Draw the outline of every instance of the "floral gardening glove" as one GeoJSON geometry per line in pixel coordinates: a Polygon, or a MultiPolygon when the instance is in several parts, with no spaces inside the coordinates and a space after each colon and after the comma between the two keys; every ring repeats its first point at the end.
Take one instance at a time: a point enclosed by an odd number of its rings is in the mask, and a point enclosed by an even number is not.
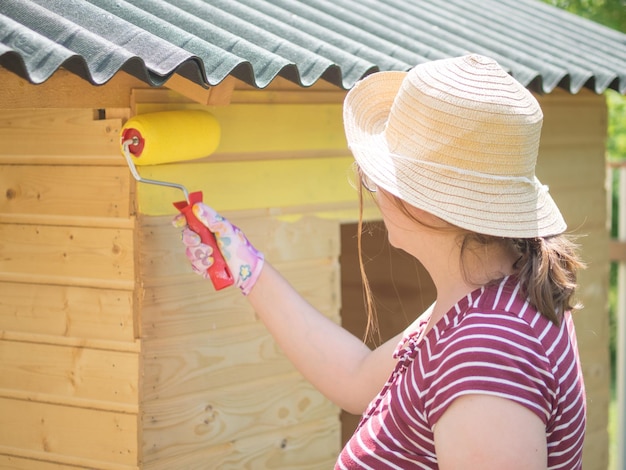
{"type": "MultiPolygon", "coordinates": [[[[264,255],[255,249],[240,229],[218,214],[210,207],[202,203],[198,203],[193,206],[194,215],[215,235],[218,246],[233,276],[235,283],[241,290],[244,295],[248,295],[255,283],[262,269],[264,261],[264,255]]],[[[213,263],[213,251],[211,247],[202,243],[198,234],[186,227],[185,219],[179,215],[173,221],[175,227],[184,228],[181,239],[186,247],[186,255],[190,262],[194,271],[205,278],[209,278],[207,270],[213,263]]]]}

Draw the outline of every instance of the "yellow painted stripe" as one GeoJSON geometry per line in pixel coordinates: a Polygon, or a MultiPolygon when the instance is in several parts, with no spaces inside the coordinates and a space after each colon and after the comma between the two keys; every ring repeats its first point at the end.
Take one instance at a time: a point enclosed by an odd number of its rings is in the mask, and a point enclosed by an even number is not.
{"type": "MultiPolygon", "coordinates": [[[[358,205],[358,193],[349,183],[348,177],[353,159],[349,157],[336,157],[334,158],[320,158],[248,161],[244,162],[202,162],[141,167],[139,171],[143,177],[183,184],[190,192],[200,190],[204,192],[204,201],[220,211],[229,211],[327,205],[331,213],[333,204],[337,204],[343,211],[348,203],[354,203],[355,212],[358,205]]],[[[176,213],[171,202],[183,199],[183,193],[178,190],[140,183],[138,191],[140,213],[148,215],[165,215],[176,213]]]]}
{"type": "MultiPolygon", "coordinates": [[[[341,104],[235,104],[223,107],[215,106],[204,106],[195,104],[183,105],[179,103],[137,104],[137,113],[143,113],[173,110],[196,109],[207,110],[217,118],[221,127],[221,139],[217,152],[222,153],[254,153],[278,151],[317,150],[334,150],[346,152],[347,148],[343,127],[341,104]]],[[[172,135],[171,139],[176,139],[177,135],[172,135]]]]}

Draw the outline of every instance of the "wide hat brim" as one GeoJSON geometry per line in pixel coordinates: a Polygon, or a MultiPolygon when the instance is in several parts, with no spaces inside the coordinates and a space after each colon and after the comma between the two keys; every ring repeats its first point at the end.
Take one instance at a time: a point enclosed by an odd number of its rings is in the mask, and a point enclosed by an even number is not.
{"type": "Polygon", "coordinates": [[[418,159],[399,158],[390,147],[385,130],[394,103],[408,72],[377,72],[358,82],[348,94],[344,103],[344,125],[348,144],[357,163],[363,171],[376,185],[412,205],[466,230],[488,235],[515,238],[528,238],[545,237],[562,233],[566,230],[566,225],[557,206],[545,186],[541,185],[533,174],[532,183],[495,178],[485,178],[470,171],[458,171],[418,159]]]}

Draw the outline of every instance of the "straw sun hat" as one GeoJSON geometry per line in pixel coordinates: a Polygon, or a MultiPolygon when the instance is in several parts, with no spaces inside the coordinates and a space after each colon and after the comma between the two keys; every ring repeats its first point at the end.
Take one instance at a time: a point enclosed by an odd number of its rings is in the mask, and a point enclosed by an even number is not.
{"type": "Polygon", "coordinates": [[[360,81],[347,95],[344,105],[344,125],[349,146],[361,170],[377,185],[408,203],[459,227],[483,234],[515,238],[543,237],[562,233],[567,227],[547,189],[534,177],[543,116],[537,101],[528,90],[515,80],[492,59],[477,55],[468,56],[433,61],[419,65],[408,72],[381,72],[373,74],[360,81]]]}

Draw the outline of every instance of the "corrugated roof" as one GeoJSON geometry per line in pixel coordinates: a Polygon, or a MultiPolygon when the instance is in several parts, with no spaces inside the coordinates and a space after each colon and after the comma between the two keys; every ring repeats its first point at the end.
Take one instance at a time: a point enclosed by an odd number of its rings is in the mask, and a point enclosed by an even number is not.
{"type": "Polygon", "coordinates": [[[122,69],[154,86],[160,86],[176,73],[204,86],[217,85],[230,74],[258,88],[264,88],[278,75],[306,87],[322,79],[347,89],[366,74],[381,70],[405,70],[425,61],[473,52],[493,56],[520,81],[531,88],[548,93],[558,86],[576,94],[584,86],[600,94],[608,87],[626,94],[626,35],[591,22],[536,0],[132,0],[1,0],[0,5],[0,65],[35,83],[43,83],[61,66],[97,85],[105,83],[122,69]]]}

